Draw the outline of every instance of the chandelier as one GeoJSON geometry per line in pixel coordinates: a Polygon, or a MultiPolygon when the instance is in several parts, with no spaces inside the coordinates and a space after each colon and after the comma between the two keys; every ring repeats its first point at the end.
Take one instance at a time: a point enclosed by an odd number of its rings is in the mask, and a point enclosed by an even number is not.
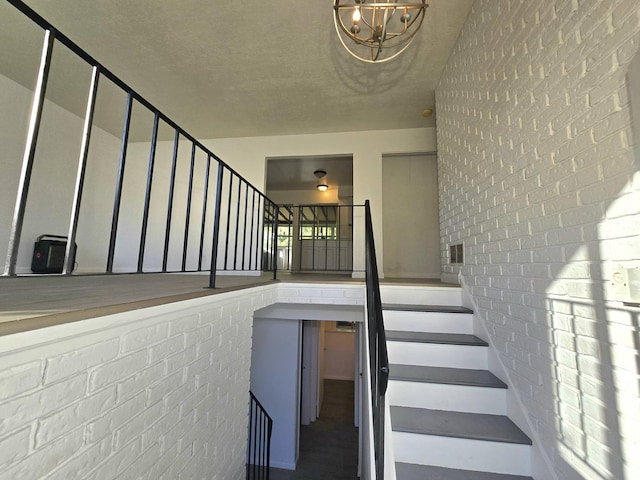
{"type": "Polygon", "coordinates": [[[341,43],[350,54],[357,59],[369,63],[381,63],[394,59],[399,55],[409,46],[423,22],[427,5],[425,0],[419,0],[412,2],[402,2],[395,0],[384,1],[376,0],[334,0],[334,24],[341,43]]]}

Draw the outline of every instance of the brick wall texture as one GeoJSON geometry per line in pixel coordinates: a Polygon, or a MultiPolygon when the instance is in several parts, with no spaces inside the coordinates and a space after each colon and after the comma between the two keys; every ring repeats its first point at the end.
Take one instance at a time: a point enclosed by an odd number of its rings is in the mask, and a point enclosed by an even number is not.
{"type": "MultiPolygon", "coordinates": [[[[442,77],[437,92],[441,246],[443,271],[451,276],[460,272],[517,396],[550,471],[559,479],[640,479],[640,434],[638,309],[621,304],[610,285],[614,270],[621,266],[640,266],[640,159],[634,159],[632,126],[626,73],[640,43],[640,3],[636,0],[476,0],[442,77]],[[448,245],[464,242],[465,262],[461,267],[448,264],[448,245]]],[[[640,79],[629,87],[640,89],[640,79]]]]}
{"type": "Polygon", "coordinates": [[[149,480],[181,480],[185,479],[238,480],[245,478],[245,467],[253,311],[277,302],[363,305],[365,288],[360,285],[338,288],[305,284],[280,284],[244,290],[12,335],[0,338],[0,480],[102,480],[144,479],[149,480]]]}
{"type": "Polygon", "coordinates": [[[29,332],[3,338],[0,362],[0,480],[26,479],[69,480],[128,479],[169,480],[193,478],[239,480],[245,478],[245,462],[252,323],[253,310],[274,302],[276,289],[265,288],[221,295],[128,313],[119,321],[106,317],[45,329],[51,339],[28,346],[29,332]]]}

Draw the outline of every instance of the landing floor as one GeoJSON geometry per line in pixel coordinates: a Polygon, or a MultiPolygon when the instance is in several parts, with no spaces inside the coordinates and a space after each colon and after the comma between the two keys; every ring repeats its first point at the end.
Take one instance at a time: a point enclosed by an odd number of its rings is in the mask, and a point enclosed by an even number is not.
{"type": "MultiPolygon", "coordinates": [[[[0,335],[62,323],[138,309],[267,284],[274,282],[272,273],[264,273],[260,276],[240,276],[218,275],[215,289],[208,289],[208,274],[152,274],[136,275],[128,274],[85,276],[78,275],[68,276],[52,275],[44,276],[0,277],[0,335]]],[[[297,273],[278,273],[278,281],[285,282],[362,284],[364,279],[353,279],[350,275],[297,273]]],[[[421,279],[383,279],[380,283],[442,285],[439,280],[421,279]]]]}

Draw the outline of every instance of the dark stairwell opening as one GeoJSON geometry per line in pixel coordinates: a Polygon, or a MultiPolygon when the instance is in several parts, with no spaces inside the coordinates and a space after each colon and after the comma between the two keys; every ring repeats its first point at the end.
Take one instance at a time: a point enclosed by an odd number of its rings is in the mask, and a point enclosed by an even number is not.
{"type": "Polygon", "coordinates": [[[318,480],[323,479],[346,480],[357,480],[358,456],[358,428],[354,426],[354,381],[324,379],[324,399],[318,420],[309,425],[300,425],[300,448],[298,464],[295,471],[276,469],[271,469],[270,480],[318,480]]]}

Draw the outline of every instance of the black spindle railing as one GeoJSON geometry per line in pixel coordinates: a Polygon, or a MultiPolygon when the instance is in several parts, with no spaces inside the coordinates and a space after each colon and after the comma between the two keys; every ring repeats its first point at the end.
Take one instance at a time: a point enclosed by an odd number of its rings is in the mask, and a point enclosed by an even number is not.
{"type": "Polygon", "coordinates": [[[384,479],[385,415],[385,396],[387,388],[389,373],[389,367],[383,318],[375,247],[369,200],[365,204],[366,269],[366,288],[370,370],[371,380],[371,392],[376,476],[378,480],[384,479]]]}
{"type": "MultiPolygon", "coordinates": [[[[70,202],[70,223],[58,226],[60,230],[68,232],[66,253],[60,273],[70,275],[74,269],[74,262],[85,256],[95,258],[104,254],[92,250],[92,241],[80,242],[76,252],[75,239],[84,233],[80,215],[88,165],[91,134],[99,89],[103,78],[110,81],[126,98],[117,163],[118,169],[112,186],[114,193],[112,208],[108,218],[100,219],[110,226],[105,270],[84,272],[89,273],[156,273],[209,271],[209,287],[216,287],[216,270],[259,270],[264,264],[276,275],[276,258],[277,206],[250,183],[204,146],[23,2],[19,0],[7,1],[44,30],[44,38],[28,127],[20,177],[16,178],[17,192],[3,276],[15,276],[19,249],[33,245],[30,239],[21,240],[38,139],[54,45],[59,42],[92,68],[85,115],[73,196],[70,202]],[[129,145],[134,127],[139,130],[140,123],[135,116],[135,112],[151,113],[154,118],[147,160],[146,185],[133,193],[125,186],[136,180],[134,170],[140,157],[130,158],[129,145]],[[162,124],[174,132],[169,177],[164,183],[159,175],[160,136],[158,131],[162,124]],[[183,143],[190,147],[189,166],[180,168],[179,151],[183,150],[183,143]],[[121,251],[130,251],[131,242],[138,242],[135,258],[119,257],[121,251]],[[169,199],[166,210],[154,206],[153,197],[169,199]],[[163,239],[152,232],[152,225],[166,225],[163,239]],[[142,219],[133,219],[137,204],[142,204],[142,219]],[[211,263],[207,264],[205,257],[207,245],[211,245],[211,263]],[[201,215],[196,213],[196,202],[202,204],[201,215]],[[176,211],[177,205],[184,205],[183,215],[176,211]],[[209,176],[217,172],[217,182],[210,181],[209,176]],[[186,185],[182,173],[188,170],[186,185]],[[215,203],[210,206],[208,198],[215,198],[215,203]],[[204,178],[195,170],[204,171],[204,178]],[[258,258],[269,259],[259,263],[258,258]]],[[[67,207],[60,205],[59,212],[67,207]]]]}
{"type": "Polygon", "coordinates": [[[270,446],[273,423],[272,419],[252,392],[250,392],[249,428],[247,455],[247,480],[269,480],[270,456],[270,446]]]}

